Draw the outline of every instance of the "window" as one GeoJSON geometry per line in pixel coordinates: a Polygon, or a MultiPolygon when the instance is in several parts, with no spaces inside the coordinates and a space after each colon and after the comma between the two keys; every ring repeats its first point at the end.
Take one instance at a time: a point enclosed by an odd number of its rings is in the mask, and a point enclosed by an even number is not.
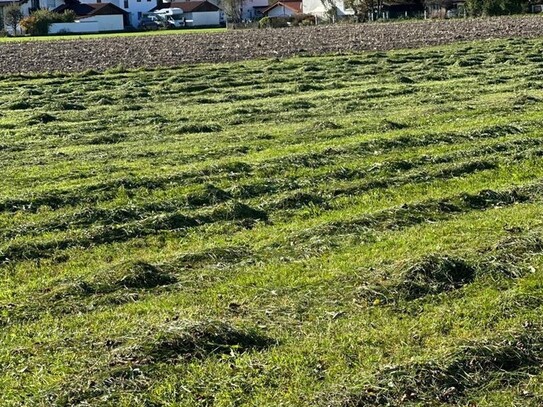
{"type": "Polygon", "coordinates": [[[124,9],[129,8],[129,2],[128,0],[124,0],[124,8],[126,8],[124,9]]]}
{"type": "Polygon", "coordinates": [[[137,14],[138,20],[141,20],[142,16],[142,12],[138,12],[137,14]]]}

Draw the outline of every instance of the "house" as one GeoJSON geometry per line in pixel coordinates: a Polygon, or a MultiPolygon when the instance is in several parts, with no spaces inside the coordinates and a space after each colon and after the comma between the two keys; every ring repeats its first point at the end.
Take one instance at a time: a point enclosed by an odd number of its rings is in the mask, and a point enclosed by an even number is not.
{"type": "MultiPolygon", "coordinates": [[[[153,8],[157,6],[157,0],[81,0],[68,0],[66,3],[77,3],[79,2],[83,4],[104,4],[109,3],[119,8],[128,13],[126,17],[125,26],[129,26],[138,27],[141,19],[144,13],[148,12],[153,8]]],[[[20,5],[23,15],[27,16],[36,10],[43,9],[53,10],[65,4],[64,0],[22,0],[16,3],[20,5]]],[[[4,3],[7,5],[13,3],[13,1],[0,0],[0,9],[4,3]]]]}
{"type": "Polygon", "coordinates": [[[287,17],[291,17],[302,14],[302,1],[278,1],[264,10],[263,15],[270,18],[276,18],[280,17],[283,18],[287,17]]]}
{"type": "MultiPolygon", "coordinates": [[[[120,8],[128,13],[128,19],[129,23],[132,27],[137,28],[143,16],[143,14],[148,12],[157,6],[157,0],[106,0],[110,3],[120,8]]],[[[102,0],[81,0],[82,3],[88,4],[97,3],[101,3],[106,2],[102,0]]]]}
{"type": "Polygon", "coordinates": [[[269,5],[269,0],[243,0],[242,5],[242,9],[241,18],[246,21],[253,21],[263,17],[264,13],[263,12],[269,5]]]}
{"type": "Polygon", "coordinates": [[[18,3],[21,5],[21,11],[25,17],[31,14],[31,13],[40,9],[47,9],[51,10],[56,8],[64,4],[64,0],[23,0],[18,3]]]}
{"type": "Polygon", "coordinates": [[[461,16],[465,15],[465,0],[433,0],[435,1],[426,2],[426,15],[431,18],[445,18],[450,17],[461,16]]]}
{"type": "Polygon", "coordinates": [[[58,13],[64,13],[68,11],[73,11],[78,18],[75,23],[56,23],[51,25],[48,32],[52,34],[60,32],[101,32],[122,31],[126,26],[130,24],[129,13],[111,3],[81,3],[74,1],[67,1],[66,3],[52,10],[58,13]]]}
{"type": "Polygon", "coordinates": [[[423,17],[425,8],[422,0],[385,0],[382,4],[381,11],[374,17],[381,17],[386,19],[403,18],[416,18],[423,17]]]}
{"type": "MultiPolygon", "coordinates": [[[[242,20],[246,22],[253,21],[257,20],[263,17],[263,12],[269,5],[269,0],[242,0],[241,7],[241,12],[240,16],[242,20]]],[[[221,4],[223,0],[208,0],[222,9],[223,8],[221,4]]]]}
{"type": "Polygon", "coordinates": [[[206,26],[220,26],[224,21],[224,13],[218,6],[206,0],[202,0],[198,1],[185,1],[165,3],[160,4],[152,10],[162,10],[168,8],[180,8],[183,12],[183,17],[187,26],[199,27],[206,26]]]}
{"type": "MultiPolygon", "coordinates": [[[[328,6],[325,6],[322,0],[302,0],[303,6],[302,8],[303,14],[310,14],[316,16],[314,17],[326,18],[328,14],[328,6]]],[[[339,18],[343,18],[346,16],[350,16],[354,15],[354,11],[351,9],[346,7],[344,0],[334,0],[334,6],[336,10],[335,15],[332,19],[339,18]]]]}

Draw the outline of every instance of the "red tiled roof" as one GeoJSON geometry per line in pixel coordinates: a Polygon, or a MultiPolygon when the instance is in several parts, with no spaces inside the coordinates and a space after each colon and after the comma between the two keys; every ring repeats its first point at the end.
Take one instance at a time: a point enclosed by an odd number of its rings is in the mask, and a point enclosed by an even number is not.
{"type": "Polygon", "coordinates": [[[265,14],[274,8],[278,6],[282,6],[295,12],[296,13],[302,13],[302,2],[300,1],[279,1],[264,10],[263,13],[265,14]]]}

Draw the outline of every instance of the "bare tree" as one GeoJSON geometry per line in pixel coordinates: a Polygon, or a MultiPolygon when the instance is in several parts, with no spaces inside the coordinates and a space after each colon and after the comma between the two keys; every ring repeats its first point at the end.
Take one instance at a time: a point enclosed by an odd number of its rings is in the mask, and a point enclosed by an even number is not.
{"type": "Polygon", "coordinates": [[[321,0],[321,1],[323,5],[326,10],[327,19],[332,22],[335,22],[337,15],[338,8],[335,0],[321,0]]]}
{"type": "Polygon", "coordinates": [[[20,22],[24,17],[21,11],[19,6],[14,3],[5,8],[4,13],[4,22],[5,26],[10,28],[13,30],[13,34],[16,35],[17,33],[17,28],[20,22]]]}
{"type": "Polygon", "coordinates": [[[369,13],[374,11],[375,5],[375,0],[345,0],[345,6],[353,10],[358,22],[363,22],[368,21],[369,13]]]}
{"type": "Polygon", "coordinates": [[[230,23],[237,24],[241,23],[242,19],[242,12],[243,0],[221,0],[220,3],[227,17],[227,21],[230,23]]]}

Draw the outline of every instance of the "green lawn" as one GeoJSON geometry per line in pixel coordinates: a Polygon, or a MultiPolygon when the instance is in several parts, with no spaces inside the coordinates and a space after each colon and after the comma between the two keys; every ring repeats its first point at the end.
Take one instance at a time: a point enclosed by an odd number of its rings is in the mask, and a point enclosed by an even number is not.
{"type": "Polygon", "coordinates": [[[85,34],[56,35],[46,36],[32,36],[4,37],[0,37],[0,43],[5,42],[36,41],[68,40],[92,39],[96,39],[120,37],[134,37],[147,36],[166,35],[189,34],[212,33],[218,33],[225,32],[227,28],[195,28],[193,29],[179,29],[175,30],[171,29],[166,30],[150,31],[125,32],[117,33],[85,34]]]}
{"type": "Polygon", "coordinates": [[[266,60],[170,69],[0,78],[0,274],[0,405],[219,406],[360,406],[391,405],[540,406],[543,402],[543,162],[543,39],[472,42],[445,47],[331,57],[266,60]]]}

